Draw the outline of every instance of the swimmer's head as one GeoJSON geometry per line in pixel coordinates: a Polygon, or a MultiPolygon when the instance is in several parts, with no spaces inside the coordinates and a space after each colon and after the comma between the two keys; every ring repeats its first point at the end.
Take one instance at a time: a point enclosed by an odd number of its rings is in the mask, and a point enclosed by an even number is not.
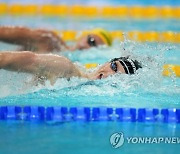
{"type": "Polygon", "coordinates": [[[100,79],[105,78],[111,75],[113,75],[117,73],[123,74],[127,74],[132,75],[130,74],[135,74],[138,69],[143,67],[141,65],[137,60],[130,59],[129,57],[121,57],[119,58],[115,58],[101,66],[93,75],[92,79],[100,79]]]}
{"type": "Polygon", "coordinates": [[[76,50],[77,49],[81,50],[86,49],[93,47],[96,47],[100,45],[104,45],[111,46],[112,44],[112,40],[111,36],[108,31],[105,30],[100,28],[96,28],[98,29],[94,29],[90,31],[84,31],[81,36],[77,39],[77,42],[75,46],[72,50],[76,50]]]}

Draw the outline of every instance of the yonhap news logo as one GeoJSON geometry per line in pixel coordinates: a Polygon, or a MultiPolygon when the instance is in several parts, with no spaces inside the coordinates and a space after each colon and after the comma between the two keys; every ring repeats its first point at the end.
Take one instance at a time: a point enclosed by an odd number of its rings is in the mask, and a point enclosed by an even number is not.
{"type": "Polygon", "coordinates": [[[168,144],[180,144],[180,137],[146,137],[148,136],[142,137],[143,136],[139,137],[138,136],[134,137],[125,137],[123,132],[115,132],[117,133],[113,133],[110,137],[110,143],[112,146],[112,147],[116,149],[120,147],[124,144],[126,143],[129,144],[163,144],[161,143],[168,144]]]}
{"type": "Polygon", "coordinates": [[[110,138],[110,142],[113,148],[118,148],[124,144],[124,137],[122,132],[118,132],[120,133],[113,133],[110,138]]]}

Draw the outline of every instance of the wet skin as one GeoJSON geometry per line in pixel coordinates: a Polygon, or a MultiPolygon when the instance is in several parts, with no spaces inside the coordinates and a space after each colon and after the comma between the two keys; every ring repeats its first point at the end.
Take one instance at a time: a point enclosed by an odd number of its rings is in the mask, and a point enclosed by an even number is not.
{"type": "Polygon", "coordinates": [[[114,71],[111,67],[111,63],[108,62],[104,64],[95,72],[91,74],[89,74],[89,79],[92,79],[93,80],[107,78],[109,76],[113,75],[117,73],[125,73],[125,71],[122,65],[117,61],[116,60],[117,68],[117,72],[114,71]]]}

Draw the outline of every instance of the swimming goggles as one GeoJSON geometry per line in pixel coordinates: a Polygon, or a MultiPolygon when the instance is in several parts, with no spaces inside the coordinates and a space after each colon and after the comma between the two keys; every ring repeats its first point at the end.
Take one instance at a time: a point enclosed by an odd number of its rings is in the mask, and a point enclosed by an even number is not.
{"type": "Polygon", "coordinates": [[[90,35],[88,35],[87,40],[88,45],[91,47],[96,47],[97,45],[95,39],[95,38],[90,35]]]}
{"type": "Polygon", "coordinates": [[[117,65],[116,61],[111,61],[110,63],[110,67],[113,71],[117,73],[117,65]]]}

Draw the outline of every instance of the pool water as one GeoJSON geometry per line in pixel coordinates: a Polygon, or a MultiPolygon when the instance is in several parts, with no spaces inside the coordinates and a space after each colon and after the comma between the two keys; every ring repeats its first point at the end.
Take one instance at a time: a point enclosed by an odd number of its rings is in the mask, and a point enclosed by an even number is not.
{"type": "Polygon", "coordinates": [[[9,153],[19,154],[28,153],[26,154],[36,153],[40,154],[53,153],[84,153],[88,154],[97,153],[109,154],[118,153],[125,153],[127,154],[140,153],[144,151],[149,154],[152,153],[164,153],[168,154],[177,153],[179,150],[179,144],[167,144],[163,143],[159,144],[129,144],[125,141],[124,145],[116,149],[112,148],[109,140],[111,135],[116,132],[123,132],[125,137],[138,137],[142,136],[146,137],[165,137],[180,136],[180,125],[175,124],[153,123],[132,123],[124,122],[126,123],[112,122],[101,122],[83,123],[79,122],[61,123],[47,124],[49,123],[23,122],[6,122],[0,121],[0,133],[1,131],[0,149],[1,153],[11,154],[9,153]]]}
{"type": "Polygon", "coordinates": [[[80,17],[82,18],[65,17],[67,18],[59,17],[46,17],[38,16],[37,14],[36,18],[30,16],[27,18],[23,16],[22,15],[20,19],[19,16],[0,16],[0,25],[11,25],[11,24],[19,26],[19,25],[24,26],[26,26],[34,28],[44,28],[62,30],[78,30],[78,31],[90,29],[100,27],[111,31],[114,30],[131,31],[135,30],[144,31],[161,31],[159,32],[166,31],[170,31],[179,32],[180,30],[180,20],[176,19],[148,19],[141,19],[121,18],[86,18],[80,17]],[[73,25],[72,27],[72,23],[73,21],[73,25]]]}
{"type": "MultiPolygon", "coordinates": [[[[137,75],[128,76],[126,75],[117,75],[108,77],[107,79],[95,81],[88,81],[85,79],[72,78],[69,82],[65,79],[59,79],[52,87],[48,81],[44,85],[32,86],[32,76],[28,74],[11,72],[3,70],[0,71],[0,105],[17,105],[21,106],[30,105],[53,106],[89,106],[94,107],[98,106],[119,107],[130,107],[141,108],[145,107],[156,108],[180,108],[180,79],[173,76],[169,77],[163,77],[161,73],[163,64],[180,64],[179,44],[149,43],[139,43],[130,41],[120,42],[117,39],[112,47],[105,47],[93,48],[87,51],[66,52],[56,53],[67,57],[84,69],[83,64],[90,63],[97,63],[102,64],[114,57],[130,55],[141,61],[143,65],[143,69],[139,70],[137,75]]],[[[109,139],[111,134],[115,132],[124,132],[125,136],[145,136],[160,137],[173,136],[180,137],[180,125],[173,123],[169,124],[163,123],[145,123],[111,122],[92,122],[88,123],[82,122],[57,123],[12,121],[0,121],[0,153],[31,153],[35,152],[42,153],[117,153],[139,153],[145,151],[147,153],[177,153],[180,149],[178,144],[125,144],[118,149],[113,149],[110,144],[109,139]]],[[[87,21],[80,19],[76,20],[74,26],[70,25],[71,19],[47,18],[37,17],[35,23],[34,18],[18,18],[5,16],[7,17],[0,17],[1,25],[6,24],[22,25],[34,27],[40,27],[52,29],[72,29],[77,30],[98,27],[102,27],[111,30],[116,30],[120,29],[124,31],[135,30],[179,31],[180,20],[154,20],[150,21],[142,20],[111,20],[110,23],[107,19],[87,21]],[[116,25],[111,23],[117,23],[116,25]]],[[[13,46],[1,43],[0,48],[1,52],[6,49],[12,50],[18,46],[13,46]]]]}

